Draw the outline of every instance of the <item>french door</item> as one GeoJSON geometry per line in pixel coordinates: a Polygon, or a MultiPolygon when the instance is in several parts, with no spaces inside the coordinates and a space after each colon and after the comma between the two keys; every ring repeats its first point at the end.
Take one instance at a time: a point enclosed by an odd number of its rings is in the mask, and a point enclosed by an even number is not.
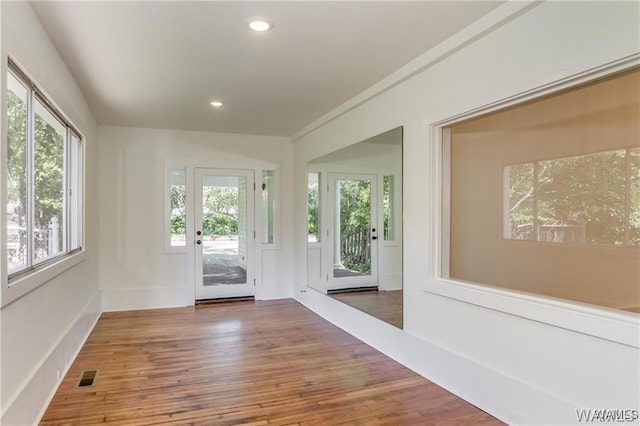
{"type": "Polygon", "coordinates": [[[195,256],[196,300],[200,300],[250,296],[254,296],[254,195],[253,191],[254,183],[253,170],[212,169],[195,168],[195,213],[194,218],[195,234],[195,256]]]}
{"type": "Polygon", "coordinates": [[[329,174],[328,176],[329,183],[328,194],[331,226],[329,226],[328,244],[332,255],[324,265],[327,272],[328,290],[335,290],[377,286],[378,273],[377,250],[378,229],[376,216],[377,208],[377,175],[357,174],[329,174]]]}

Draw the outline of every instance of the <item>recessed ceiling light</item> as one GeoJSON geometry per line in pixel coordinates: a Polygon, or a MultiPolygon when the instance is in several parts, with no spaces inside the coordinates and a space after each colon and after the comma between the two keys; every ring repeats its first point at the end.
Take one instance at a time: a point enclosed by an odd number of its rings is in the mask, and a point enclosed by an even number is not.
{"type": "Polygon", "coordinates": [[[275,25],[268,19],[264,17],[252,17],[247,20],[249,28],[253,31],[258,32],[265,32],[271,30],[275,25]]]}
{"type": "Polygon", "coordinates": [[[218,108],[223,106],[223,102],[219,101],[211,101],[210,104],[214,107],[218,108]]]}

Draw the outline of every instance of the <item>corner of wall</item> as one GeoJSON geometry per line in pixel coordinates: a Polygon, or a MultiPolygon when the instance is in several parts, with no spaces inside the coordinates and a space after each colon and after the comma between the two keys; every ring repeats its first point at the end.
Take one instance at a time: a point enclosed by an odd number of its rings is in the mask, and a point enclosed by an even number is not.
{"type": "Polygon", "coordinates": [[[25,383],[7,404],[0,418],[0,424],[7,426],[22,426],[32,424],[37,424],[45,412],[57,389],[97,322],[101,314],[101,293],[97,292],[49,352],[45,355],[40,363],[31,373],[25,383]]]}

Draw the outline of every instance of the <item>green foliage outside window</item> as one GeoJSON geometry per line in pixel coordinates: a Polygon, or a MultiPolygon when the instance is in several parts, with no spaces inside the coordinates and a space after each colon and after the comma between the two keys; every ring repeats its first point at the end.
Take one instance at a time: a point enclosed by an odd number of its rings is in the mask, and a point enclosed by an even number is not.
{"type": "MultiPolygon", "coordinates": [[[[34,193],[35,197],[34,226],[43,227],[49,225],[54,216],[62,223],[64,175],[64,136],[36,113],[34,123],[34,138],[35,142],[34,163],[34,193]]],[[[26,156],[26,116],[27,112],[25,102],[12,92],[8,90],[7,97],[8,120],[7,169],[7,202],[19,206],[18,211],[24,212],[26,204],[27,189],[26,156]]],[[[18,215],[21,226],[24,220],[22,216],[18,215]]]]}
{"type": "MultiPolygon", "coordinates": [[[[229,187],[211,187],[205,186],[203,189],[204,210],[202,219],[203,235],[238,235],[238,220],[237,216],[238,202],[238,192],[237,188],[229,187]]],[[[185,185],[179,184],[175,184],[171,186],[171,235],[186,235],[186,190],[185,185]]]]}
{"type": "Polygon", "coordinates": [[[560,230],[566,234],[570,229],[574,234],[569,242],[584,244],[615,246],[636,245],[640,244],[640,149],[622,149],[593,154],[508,166],[509,192],[509,219],[511,230],[510,238],[560,242],[567,242],[567,235],[561,235],[560,230]],[[554,230],[555,240],[547,240],[548,230],[554,230]],[[534,230],[537,225],[539,235],[534,235],[534,230]]]}

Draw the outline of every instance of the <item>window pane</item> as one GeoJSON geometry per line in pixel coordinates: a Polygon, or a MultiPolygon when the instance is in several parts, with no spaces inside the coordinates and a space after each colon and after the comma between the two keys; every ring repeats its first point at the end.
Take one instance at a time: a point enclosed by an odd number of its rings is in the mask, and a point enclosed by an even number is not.
{"type": "Polygon", "coordinates": [[[640,245],[640,148],[630,149],[630,209],[629,232],[629,243],[633,245],[640,245]]]}
{"type": "Polygon", "coordinates": [[[275,170],[263,170],[262,181],[262,195],[263,217],[263,227],[262,225],[263,234],[262,243],[274,243],[274,232],[276,208],[276,174],[275,170]]]}
{"type": "Polygon", "coordinates": [[[170,245],[173,247],[186,245],[186,171],[185,167],[170,167],[170,245]]]}
{"type": "Polygon", "coordinates": [[[83,195],[82,179],[83,173],[83,161],[82,144],[80,138],[76,135],[72,133],[70,139],[68,172],[70,189],[69,194],[69,250],[75,250],[82,247],[83,239],[83,219],[82,215],[83,195]]]}
{"type": "Polygon", "coordinates": [[[633,312],[640,312],[640,172],[640,97],[640,72],[634,70],[520,105],[458,123],[449,129],[450,178],[443,211],[448,216],[442,225],[449,227],[442,244],[449,254],[443,267],[443,275],[448,278],[490,285],[633,312]],[[513,240],[517,238],[527,239],[529,243],[513,240]]]}
{"type": "Polygon", "coordinates": [[[308,242],[321,242],[320,229],[320,212],[319,208],[320,206],[319,197],[320,175],[316,172],[310,172],[308,175],[308,242]]]}
{"type": "Polygon", "coordinates": [[[7,110],[8,117],[7,122],[7,200],[6,210],[7,216],[7,257],[8,272],[12,273],[27,267],[27,224],[26,220],[27,192],[27,88],[10,73],[8,73],[7,110]]]}
{"type": "Polygon", "coordinates": [[[539,162],[538,219],[538,229],[539,241],[569,243],[620,246],[624,245],[625,215],[625,154],[625,149],[594,154],[539,162]]]}
{"type": "Polygon", "coordinates": [[[45,108],[38,99],[34,99],[34,170],[33,174],[34,196],[33,222],[34,242],[34,263],[44,260],[65,250],[64,243],[65,228],[64,207],[64,195],[65,189],[64,168],[66,127],[45,108]]]}
{"type": "Polygon", "coordinates": [[[505,238],[529,240],[535,239],[534,228],[534,164],[531,163],[508,166],[505,169],[505,178],[508,184],[507,190],[505,193],[508,210],[505,216],[508,221],[507,225],[504,230],[505,238]]]}
{"type": "Polygon", "coordinates": [[[7,252],[7,274],[9,280],[47,260],[83,247],[83,148],[81,138],[53,107],[33,87],[33,83],[9,60],[7,76],[7,164],[6,187],[7,236],[3,238],[7,252]]]}
{"type": "Polygon", "coordinates": [[[394,197],[394,176],[383,176],[383,205],[384,227],[384,240],[390,241],[395,239],[394,222],[395,218],[394,197]]]}

